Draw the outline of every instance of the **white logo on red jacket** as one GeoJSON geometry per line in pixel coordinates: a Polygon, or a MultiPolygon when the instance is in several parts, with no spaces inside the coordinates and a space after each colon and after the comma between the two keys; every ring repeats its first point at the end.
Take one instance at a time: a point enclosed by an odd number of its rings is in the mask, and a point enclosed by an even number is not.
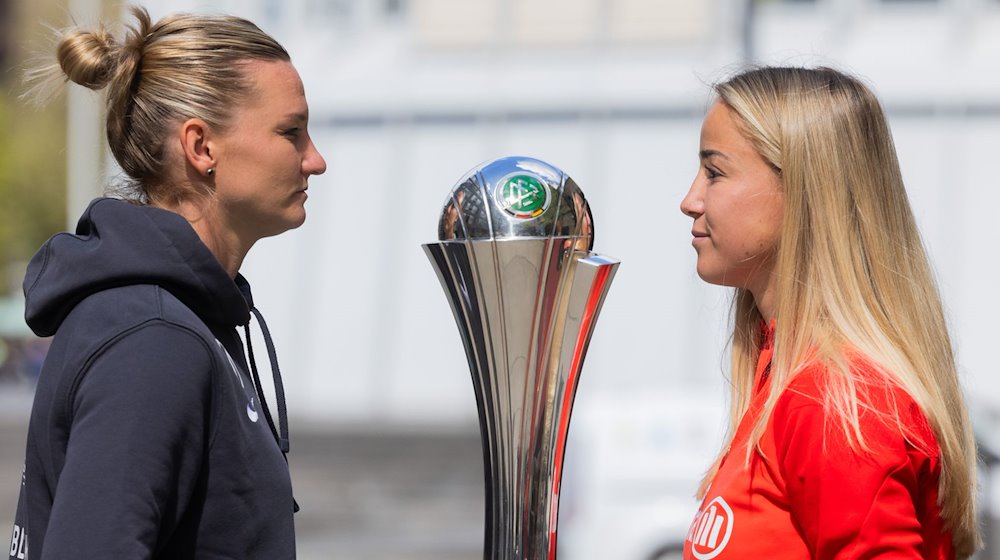
{"type": "Polygon", "coordinates": [[[709,502],[701,509],[690,527],[687,539],[691,544],[692,554],[699,560],[709,560],[722,553],[729,541],[732,533],[734,522],[734,515],[732,509],[721,496],[717,496],[709,502]]]}

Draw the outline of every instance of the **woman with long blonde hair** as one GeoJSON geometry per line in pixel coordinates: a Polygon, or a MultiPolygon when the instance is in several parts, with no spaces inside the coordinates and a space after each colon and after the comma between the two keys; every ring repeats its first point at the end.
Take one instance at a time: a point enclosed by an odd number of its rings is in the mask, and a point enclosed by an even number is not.
{"type": "Polygon", "coordinates": [[[975,515],[976,451],[940,300],[906,195],[888,123],[876,96],[858,80],[833,69],[764,67],[744,71],[714,87],[717,98],[709,110],[701,132],[699,172],[680,208],[692,220],[698,275],[707,282],[734,287],[731,376],[732,382],[730,428],[724,448],[706,475],[698,495],[704,500],[685,541],[685,559],[966,558],[980,545],[975,515]]]}

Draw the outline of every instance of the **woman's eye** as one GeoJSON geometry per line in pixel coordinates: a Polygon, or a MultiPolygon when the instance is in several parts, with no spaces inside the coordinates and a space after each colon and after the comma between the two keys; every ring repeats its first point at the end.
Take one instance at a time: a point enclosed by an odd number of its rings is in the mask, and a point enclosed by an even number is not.
{"type": "Polygon", "coordinates": [[[294,139],[299,136],[300,128],[295,128],[287,129],[281,133],[285,136],[294,139]]]}
{"type": "Polygon", "coordinates": [[[705,168],[706,177],[709,179],[714,179],[722,175],[720,173],[711,167],[706,166],[705,168]]]}

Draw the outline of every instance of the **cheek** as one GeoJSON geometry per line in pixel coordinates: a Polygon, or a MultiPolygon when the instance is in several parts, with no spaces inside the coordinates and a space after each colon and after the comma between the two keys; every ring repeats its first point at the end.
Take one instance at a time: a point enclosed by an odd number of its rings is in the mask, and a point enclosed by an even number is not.
{"type": "Polygon", "coordinates": [[[781,225],[781,214],[780,207],[776,208],[769,204],[764,205],[748,204],[744,199],[742,204],[727,200],[717,202],[704,214],[711,234],[712,246],[723,257],[742,260],[760,255],[774,249],[780,237],[781,225]]]}
{"type": "Polygon", "coordinates": [[[780,238],[782,230],[783,218],[783,198],[781,194],[777,193],[768,197],[767,203],[762,210],[762,221],[761,225],[764,235],[770,246],[775,246],[780,238]]]}
{"type": "Polygon", "coordinates": [[[771,250],[775,247],[780,236],[780,219],[772,215],[768,215],[760,217],[752,229],[753,233],[747,240],[748,241],[746,249],[749,256],[771,250]]]}
{"type": "Polygon", "coordinates": [[[281,151],[272,155],[276,170],[280,168],[282,173],[287,176],[298,176],[302,174],[302,165],[303,159],[299,151],[289,144],[289,147],[282,147],[281,151]]]}

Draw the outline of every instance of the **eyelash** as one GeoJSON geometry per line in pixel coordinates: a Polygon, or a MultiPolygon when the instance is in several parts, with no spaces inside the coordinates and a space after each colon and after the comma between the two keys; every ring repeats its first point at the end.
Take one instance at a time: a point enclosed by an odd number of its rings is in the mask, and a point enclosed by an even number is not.
{"type": "Polygon", "coordinates": [[[294,128],[288,129],[282,132],[283,135],[293,139],[298,138],[300,131],[298,127],[294,128]]]}
{"type": "Polygon", "coordinates": [[[706,173],[706,177],[710,180],[718,178],[723,175],[719,171],[712,168],[708,166],[704,166],[706,173]]]}

